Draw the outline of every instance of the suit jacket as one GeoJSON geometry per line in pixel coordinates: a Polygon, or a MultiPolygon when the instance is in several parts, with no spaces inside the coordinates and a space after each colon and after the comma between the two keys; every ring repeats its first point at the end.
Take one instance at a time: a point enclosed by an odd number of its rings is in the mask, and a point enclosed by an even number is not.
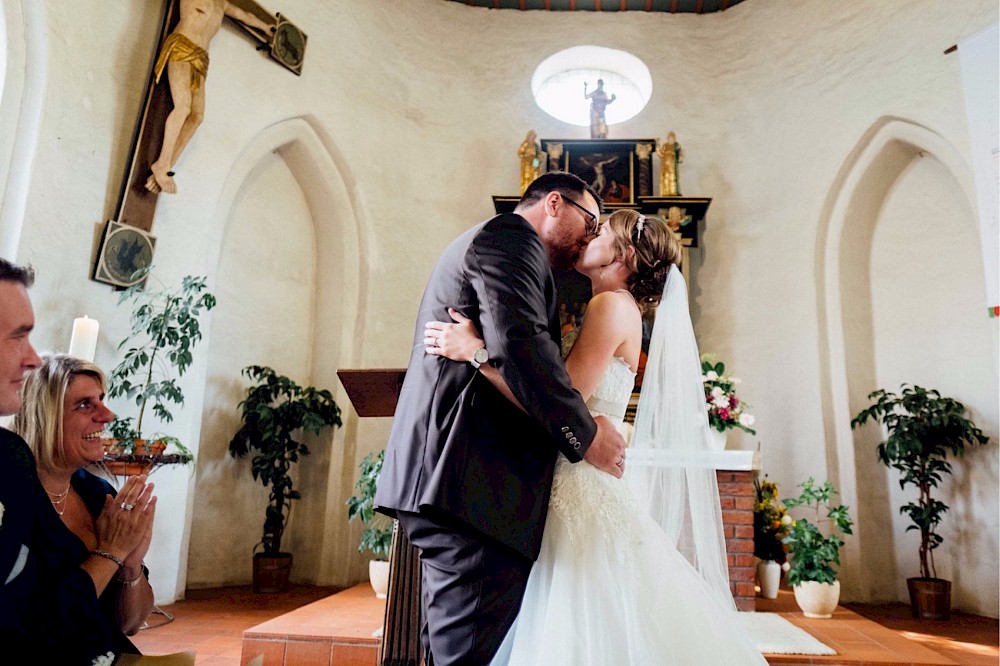
{"type": "Polygon", "coordinates": [[[116,623],[103,612],[92,579],[79,565],[89,556],[86,546],[63,524],[38,479],[34,458],[24,441],[12,432],[0,428],[0,468],[4,476],[0,483],[0,505],[4,506],[0,520],[0,645],[20,646],[29,650],[39,663],[91,664],[94,658],[109,653],[138,652],[119,630],[116,623]]]}
{"type": "Polygon", "coordinates": [[[446,250],[433,271],[419,309],[410,361],[400,395],[375,498],[376,508],[384,513],[430,511],[449,515],[533,559],[539,552],[556,456],[560,450],[572,462],[580,461],[596,434],[596,426],[578,392],[573,389],[560,355],[555,283],[546,251],[535,230],[518,214],[505,214],[492,218],[461,235],[446,250]],[[483,335],[490,358],[528,414],[511,404],[471,364],[454,362],[424,352],[424,323],[431,320],[450,321],[447,310],[450,305],[472,319],[483,335]]]}

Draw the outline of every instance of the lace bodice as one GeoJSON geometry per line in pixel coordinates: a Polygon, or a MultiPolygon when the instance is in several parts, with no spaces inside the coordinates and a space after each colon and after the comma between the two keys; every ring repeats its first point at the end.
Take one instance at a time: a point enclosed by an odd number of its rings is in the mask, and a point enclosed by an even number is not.
{"type": "MultiPolygon", "coordinates": [[[[561,454],[557,462],[549,506],[565,522],[572,540],[602,537],[617,542],[620,547],[631,542],[630,527],[634,522],[627,519],[628,514],[638,511],[638,506],[622,480],[594,467],[585,461],[571,463],[561,454]]],[[[620,427],[635,382],[635,374],[622,358],[616,357],[610,363],[587,404],[592,414],[606,416],[620,427]]],[[[626,552],[618,547],[618,554],[626,552]]]]}
{"type": "Polygon", "coordinates": [[[630,398],[634,387],[636,374],[622,357],[614,357],[603,375],[601,380],[587,403],[591,413],[595,415],[603,415],[609,417],[617,426],[621,425],[630,398]]]}

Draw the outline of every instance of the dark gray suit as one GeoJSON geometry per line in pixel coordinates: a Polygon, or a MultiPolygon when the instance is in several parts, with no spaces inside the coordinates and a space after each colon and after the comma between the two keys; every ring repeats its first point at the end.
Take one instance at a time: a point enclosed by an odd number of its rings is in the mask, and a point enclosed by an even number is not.
{"type": "Polygon", "coordinates": [[[462,235],[448,247],[435,268],[420,305],[412,353],[398,403],[375,499],[378,510],[397,517],[422,553],[426,603],[435,664],[487,663],[516,614],[528,571],[540,548],[556,455],[560,451],[573,462],[581,460],[596,433],[596,426],[579,394],[573,389],[560,356],[555,284],[545,249],[534,229],[518,214],[493,217],[462,235]],[[490,358],[529,415],[513,406],[469,364],[453,362],[424,352],[423,335],[425,321],[450,321],[447,310],[450,305],[472,319],[484,337],[490,358]]]}

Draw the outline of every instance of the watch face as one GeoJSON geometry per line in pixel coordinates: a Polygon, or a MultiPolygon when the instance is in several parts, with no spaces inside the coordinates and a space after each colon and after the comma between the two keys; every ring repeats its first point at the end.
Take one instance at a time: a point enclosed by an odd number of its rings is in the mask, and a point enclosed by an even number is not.
{"type": "Polygon", "coordinates": [[[488,362],[488,353],[485,348],[481,348],[476,350],[474,354],[474,359],[478,364],[482,364],[488,362]]]}

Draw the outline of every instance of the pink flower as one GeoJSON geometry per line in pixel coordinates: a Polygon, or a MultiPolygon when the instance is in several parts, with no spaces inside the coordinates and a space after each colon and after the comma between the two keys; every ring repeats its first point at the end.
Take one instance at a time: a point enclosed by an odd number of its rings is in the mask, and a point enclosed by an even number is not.
{"type": "Polygon", "coordinates": [[[719,417],[723,420],[729,420],[730,418],[729,410],[725,408],[723,408],[718,411],[719,417]]]}
{"type": "Polygon", "coordinates": [[[738,397],[734,395],[730,399],[731,406],[735,409],[739,406],[739,401],[738,397]]]}

